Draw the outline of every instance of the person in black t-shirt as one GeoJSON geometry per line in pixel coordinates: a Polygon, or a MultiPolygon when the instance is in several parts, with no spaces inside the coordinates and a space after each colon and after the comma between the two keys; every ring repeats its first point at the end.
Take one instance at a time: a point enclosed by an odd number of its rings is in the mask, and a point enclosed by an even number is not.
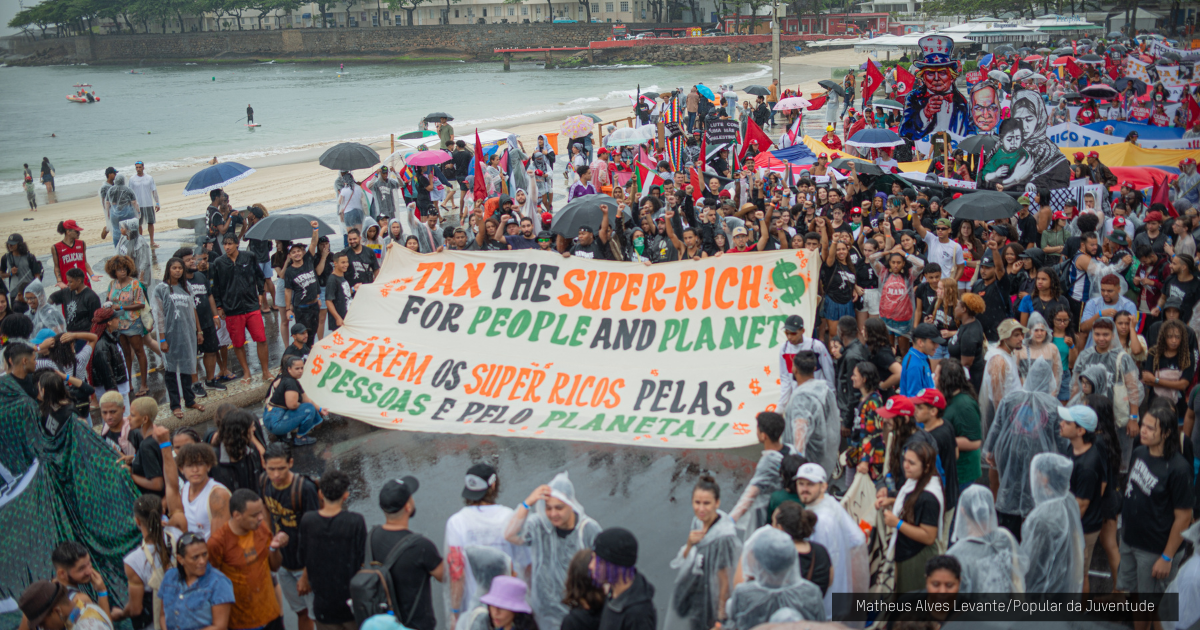
{"type": "Polygon", "coordinates": [[[227,387],[216,379],[215,369],[220,345],[216,326],[219,322],[219,318],[215,316],[215,303],[210,294],[210,282],[205,273],[198,270],[199,265],[198,258],[203,257],[207,258],[207,253],[202,251],[198,253],[190,248],[181,248],[172,255],[184,262],[184,281],[193,297],[203,341],[198,346],[199,352],[203,354],[203,361],[206,373],[204,383],[197,382],[193,385],[198,395],[205,387],[224,391],[227,387]]]}
{"type": "MultiPolygon", "coordinates": [[[[142,439],[131,464],[132,478],[143,494],[154,494],[161,497],[165,494],[165,482],[163,472],[163,455],[158,443],[153,439],[142,439]]],[[[137,427],[143,436],[152,435],[154,428],[154,421],[158,412],[158,406],[154,399],[147,397],[140,397],[131,402],[129,413],[131,426],[137,427]]]]}
{"type": "Polygon", "coordinates": [[[611,228],[609,220],[609,206],[601,206],[603,211],[599,230],[597,234],[590,225],[584,225],[579,228],[577,242],[569,251],[563,252],[564,257],[575,256],[585,258],[604,260],[610,258],[607,254],[607,247],[611,233],[611,228]]]}
{"type": "Polygon", "coordinates": [[[831,560],[827,549],[822,545],[809,540],[817,521],[816,514],[797,502],[787,501],[779,505],[772,517],[774,525],[792,537],[799,558],[801,577],[813,583],[821,589],[822,595],[828,590],[830,579],[831,560]]]}
{"type": "Polygon", "coordinates": [[[1089,593],[1089,578],[1087,572],[1103,522],[1102,514],[1103,506],[1102,498],[1105,494],[1109,473],[1103,451],[1095,445],[1098,417],[1094,410],[1085,405],[1077,405],[1058,409],[1061,436],[1070,442],[1063,453],[1074,462],[1070,480],[1070,491],[1078,503],[1084,536],[1084,572],[1083,593],[1089,593]]]}
{"type": "Polygon", "coordinates": [[[989,342],[996,344],[999,340],[997,328],[1000,322],[1011,317],[1012,302],[1010,298],[1009,281],[1009,276],[1005,274],[1004,264],[996,265],[993,259],[984,259],[979,266],[979,279],[975,281],[971,288],[972,292],[983,298],[985,305],[985,310],[977,315],[978,319],[989,342]]]}
{"type": "Polygon", "coordinates": [[[379,493],[379,505],[385,516],[385,523],[372,529],[368,535],[369,559],[383,562],[394,548],[414,536],[418,538],[408,543],[392,569],[392,577],[395,590],[395,617],[404,627],[416,630],[435,630],[437,623],[432,601],[431,577],[443,583],[446,577],[445,564],[435,545],[425,537],[409,529],[410,519],[417,513],[413,496],[419,487],[419,482],[412,475],[397,479],[388,480],[379,493]]]}
{"type": "MultiPolygon", "coordinates": [[[[67,283],[66,287],[50,295],[48,301],[52,304],[59,304],[64,305],[64,313],[67,324],[65,329],[69,332],[90,332],[92,325],[92,319],[93,313],[101,308],[101,303],[97,294],[86,285],[86,274],[82,269],[74,268],[66,271],[67,283]]],[[[82,340],[77,340],[75,350],[79,351],[86,342],[82,340]]]]}
{"type": "Polygon", "coordinates": [[[243,219],[240,239],[247,241],[247,249],[254,254],[263,272],[263,276],[267,281],[265,285],[265,293],[259,296],[262,311],[267,312],[272,310],[275,303],[274,286],[272,279],[273,269],[270,263],[271,255],[271,240],[259,239],[246,239],[245,234],[252,227],[268,215],[263,204],[255,204],[239,214],[243,219]]]}
{"type": "Polygon", "coordinates": [[[300,522],[306,513],[316,511],[320,505],[316,484],[305,476],[293,473],[293,456],[285,444],[275,441],[267,447],[263,456],[265,464],[264,479],[259,480],[264,506],[270,515],[272,533],[285,532],[288,536],[288,543],[280,550],[283,557],[281,566],[277,575],[286,603],[297,616],[300,627],[311,624],[312,610],[312,596],[301,595],[298,587],[305,565],[300,554],[301,545],[300,522]]]}
{"type": "Polygon", "coordinates": [[[1180,452],[1179,430],[1173,408],[1164,404],[1156,404],[1141,418],[1140,435],[1141,446],[1136,447],[1132,453],[1121,516],[1124,527],[1120,542],[1120,566],[1115,586],[1117,590],[1141,593],[1162,593],[1174,577],[1182,561],[1180,551],[1183,531],[1191,521],[1194,500],[1192,466],[1180,452]]]}
{"type": "Polygon", "coordinates": [[[314,439],[305,437],[307,433],[324,420],[328,415],[328,411],[320,408],[306,395],[298,380],[303,374],[304,360],[294,356],[285,356],[281,361],[281,374],[270,385],[268,393],[268,403],[262,419],[264,428],[273,435],[279,437],[295,435],[292,439],[293,446],[302,446],[314,443],[314,439]]]}
{"type": "Polygon", "coordinates": [[[894,547],[896,567],[895,590],[900,593],[918,590],[924,585],[924,568],[926,561],[937,555],[937,539],[942,517],[940,499],[927,489],[929,481],[936,473],[937,450],[932,446],[922,441],[910,446],[904,454],[903,471],[907,480],[895,499],[886,498],[875,501],[877,509],[886,508],[884,515],[886,526],[897,530],[894,540],[894,547]]]}
{"type": "Polygon", "coordinates": [[[347,281],[351,287],[357,290],[358,285],[373,282],[380,269],[379,263],[374,251],[363,246],[360,231],[352,227],[347,234],[348,247],[342,252],[348,256],[349,264],[348,272],[346,273],[347,281]]]}
{"type": "Polygon", "coordinates": [[[293,341],[283,352],[284,357],[294,356],[300,358],[301,361],[306,361],[308,355],[311,349],[311,345],[309,342],[310,336],[307,328],[302,324],[297,323],[292,325],[290,332],[293,341]]]}
{"type": "Polygon", "coordinates": [[[354,575],[364,563],[367,537],[367,529],[362,515],[343,509],[343,505],[349,495],[350,477],[340,470],[330,470],[322,476],[319,494],[325,503],[320,509],[306,512],[300,520],[300,537],[299,558],[304,570],[299,586],[312,591],[312,617],[324,627],[338,627],[353,626],[354,618],[352,611],[347,603],[350,599],[349,584],[354,575]]]}
{"type": "Polygon", "coordinates": [[[948,537],[951,523],[957,503],[960,485],[957,474],[957,436],[954,426],[941,417],[947,403],[945,396],[938,389],[926,388],[919,391],[915,397],[909,398],[915,405],[914,418],[920,427],[932,437],[937,445],[937,467],[941,477],[943,492],[943,510],[944,518],[941,531],[943,537],[948,537]]]}
{"type": "Polygon", "coordinates": [[[346,276],[349,265],[348,255],[344,251],[333,255],[332,260],[333,271],[325,283],[325,308],[328,314],[328,328],[330,332],[339,329],[344,323],[344,319],[348,311],[352,290],[346,276]]]}
{"type": "Polygon", "coordinates": [[[918,285],[913,292],[915,303],[913,327],[921,323],[939,324],[934,319],[934,312],[937,299],[937,288],[942,276],[941,266],[937,263],[929,263],[924,268],[922,273],[925,281],[918,285]]]}
{"type": "Polygon", "coordinates": [[[319,232],[319,224],[315,220],[310,223],[313,231],[307,251],[302,243],[294,243],[289,247],[287,264],[284,270],[284,284],[288,316],[294,317],[295,321],[311,331],[317,331],[320,309],[320,285],[317,280],[321,270],[317,269],[314,263],[314,256],[318,252],[319,232]]]}
{"type": "Polygon", "coordinates": [[[1186,413],[1186,393],[1192,383],[1195,372],[1194,356],[1188,342],[1191,336],[1190,330],[1181,320],[1168,320],[1163,322],[1157,333],[1155,345],[1149,349],[1148,356],[1141,366],[1141,380],[1146,390],[1146,395],[1141,406],[1143,410],[1160,399],[1174,406],[1178,417],[1183,417],[1186,413]]]}
{"type": "Polygon", "coordinates": [[[977,393],[981,390],[985,365],[983,360],[985,355],[985,334],[981,323],[976,319],[986,308],[983,298],[973,293],[964,293],[955,308],[954,316],[960,325],[955,334],[951,337],[947,346],[949,357],[959,360],[963,367],[968,369],[970,380],[977,393]]]}

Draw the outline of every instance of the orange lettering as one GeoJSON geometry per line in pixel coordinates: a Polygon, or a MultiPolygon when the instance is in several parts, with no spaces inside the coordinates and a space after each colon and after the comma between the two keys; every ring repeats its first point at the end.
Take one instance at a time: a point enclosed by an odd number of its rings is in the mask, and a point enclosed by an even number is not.
{"type": "Polygon", "coordinates": [[[751,308],[758,308],[760,304],[759,295],[761,292],[762,270],[762,266],[747,266],[742,269],[742,279],[741,288],[739,296],[738,308],[744,310],[751,308]]]}
{"type": "Polygon", "coordinates": [[[516,380],[508,397],[508,400],[516,400],[520,398],[519,390],[526,386],[526,380],[531,372],[531,368],[521,368],[518,373],[516,380]]]}
{"type": "Polygon", "coordinates": [[[604,286],[609,272],[603,271],[598,273],[590,270],[587,274],[587,284],[585,288],[582,306],[589,310],[599,310],[603,296],[604,286]]]}
{"type": "Polygon", "coordinates": [[[387,346],[381,345],[377,356],[375,360],[369,365],[365,367],[370,370],[378,372],[383,371],[383,362],[390,354],[394,349],[387,346]]]}
{"type": "Polygon", "coordinates": [[[467,278],[463,285],[453,294],[457,297],[465,296],[469,292],[472,298],[479,296],[481,292],[478,286],[478,280],[486,263],[478,263],[474,265],[465,263],[464,268],[467,274],[467,278]]]}
{"type": "Polygon", "coordinates": [[[513,381],[517,373],[517,369],[512,366],[504,366],[499,370],[500,374],[498,381],[489,394],[490,397],[499,398],[502,394],[504,388],[513,381]]]}
{"type": "Polygon", "coordinates": [[[558,373],[555,378],[555,382],[552,387],[550,395],[548,399],[548,404],[570,404],[569,396],[565,399],[559,395],[560,390],[567,386],[571,380],[570,375],[563,373],[558,373]]]}
{"type": "Polygon", "coordinates": [[[698,276],[697,272],[693,270],[688,270],[680,273],[680,281],[675,303],[675,309],[677,312],[694,309],[699,302],[689,295],[689,291],[695,287],[698,276]]]}
{"type": "Polygon", "coordinates": [[[395,355],[382,375],[389,378],[393,378],[396,376],[391,371],[393,367],[403,367],[403,363],[402,359],[410,353],[407,351],[399,350],[395,355]]]}
{"type": "Polygon", "coordinates": [[[629,302],[630,298],[638,295],[643,279],[643,274],[630,274],[628,277],[627,287],[621,305],[621,310],[626,311],[636,310],[637,306],[629,302]]]}
{"type": "Polygon", "coordinates": [[[444,268],[443,273],[429,290],[430,294],[437,292],[440,288],[443,294],[447,296],[453,294],[453,284],[455,267],[455,263],[447,263],[444,268]]]}
{"type": "Polygon", "coordinates": [[[468,394],[473,394],[482,387],[484,380],[484,376],[483,372],[487,369],[487,364],[478,364],[472,371],[472,375],[475,379],[475,385],[464,384],[464,392],[468,394]]]}
{"type": "Polygon", "coordinates": [[[710,308],[712,304],[712,293],[715,270],[713,267],[709,267],[704,270],[705,278],[705,282],[703,294],[703,308],[706,309],[710,308]]]}
{"type": "Polygon", "coordinates": [[[724,299],[724,291],[728,286],[737,284],[737,270],[731,267],[724,269],[718,278],[714,298],[717,307],[721,309],[729,309],[733,306],[733,302],[724,299]]]}
{"type": "Polygon", "coordinates": [[[618,390],[625,386],[625,381],[622,379],[615,379],[609,383],[608,392],[612,397],[611,403],[607,402],[603,404],[607,408],[615,408],[620,404],[621,400],[618,390]]]}
{"type": "MultiPolygon", "coordinates": [[[[583,400],[584,392],[595,384],[596,379],[592,376],[588,376],[584,381],[581,387],[578,388],[578,394],[574,398],[573,404],[577,406],[587,406],[587,403],[583,400]]],[[[576,383],[578,384],[581,375],[576,375],[576,383]]]]}
{"type": "Polygon", "coordinates": [[[609,272],[608,278],[605,287],[603,304],[602,309],[606,311],[610,309],[610,304],[613,296],[624,288],[627,283],[627,279],[624,274],[615,272],[609,272]]]}
{"type": "Polygon", "coordinates": [[[643,312],[656,311],[661,311],[665,308],[666,304],[665,300],[658,298],[657,293],[665,286],[665,274],[659,273],[653,273],[648,276],[648,284],[643,302],[643,312]]]}
{"type": "Polygon", "coordinates": [[[567,291],[567,293],[558,297],[560,304],[566,307],[571,307],[576,305],[582,300],[582,292],[576,284],[576,281],[583,279],[585,272],[581,269],[571,269],[563,276],[563,284],[567,291]]]}
{"type": "Polygon", "coordinates": [[[524,401],[540,402],[541,398],[535,394],[537,388],[544,382],[546,374],[544,371],[536,370],[532,372],[533,378],[525,394],[521,399],[524,401]]]}
{"type": "Polygon", "coordinates": [[[423,289],[432,272],[435,270],[441,270],[444,264],[443,262],[424,262],[418,264],[417,269],[418,273],[422,273],[422,277],[418,283],[414,288],[414,290],[419,290],[423,289]]]}

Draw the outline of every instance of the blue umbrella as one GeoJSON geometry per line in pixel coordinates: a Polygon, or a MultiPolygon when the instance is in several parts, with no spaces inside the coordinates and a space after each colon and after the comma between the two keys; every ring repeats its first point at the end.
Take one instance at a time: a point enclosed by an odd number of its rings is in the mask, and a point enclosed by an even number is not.
{"type": "Polygon", "coordinates": [[[876,128],[871,129],[864,129],[856,133],[851,139],[846,141],[846,145],[864,148],[881,148],[898,146],[904,144],[903,139],[896,133],[888,129],[876,128]]]}
{"type": "Polygon", "coordinates": [[[187,196],[205,194],[212,190],[224,187],[231,183],[235,182],[244,178],[255,172],[255,169],[234,162],[225,162],[208,167],[195,174],[186,185],[183,194],[187,196]]]}
{"type": "Polygon", "coordinates": [[[698,92],[706,98],[712,100],[715,96],[712,90],[708,87],[702,84],[698,84],[697,87],[698,92]]]}

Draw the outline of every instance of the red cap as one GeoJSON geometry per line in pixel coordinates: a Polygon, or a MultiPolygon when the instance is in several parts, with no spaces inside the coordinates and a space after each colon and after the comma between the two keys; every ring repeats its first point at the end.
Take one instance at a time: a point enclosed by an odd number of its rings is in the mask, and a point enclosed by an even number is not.
{"type": "Polygon", "coordinates": [[[818,155],[818,159],[825,158],[827,159],[828,157],[827,153],[823,152],[818,155]]]}
{"type": "Polygon", "coordinates": [[[1066,220],[1067,218],[1065,214],[1061,211],[1055,211],[1052,216],[1052,220],[1066,220]]]}
{"type": "Polygon", "coordinates": [[[915,408],[912,400],[907,397],[899,395],[893,395],[884,406],[876,410],[879,415],[885,418],[892,418],[898,416],[903,416],[912,417],[915,413],[915,408]]]}
{"type": "Polygon", "coordinates": [[[835,153],[832,154],[831,159],[837,160],[840,156],[840,154],[835,152],[835,153]]]}
{"type": "Polygon", "coordinates": [[[1085,158],[1085,154],[1082,152],[1075,152],[1073,156],[1075,160],[1080,161],[1081,161],[1085,158]]]}
{"type": "Polygon", "coordinates": [[[1093,151],[1089,152],[1087,157],[1092,158],[1098,158],[1100,157],[1098,152],[1096,151],[1093,151]]]}
{"type": "Polygon", "coordinates": [[[605,148],[600,148],[597,152],[598,155],[607,155],[609,151],[605,148]]]}
{"type": "Polygon", "coordinates": [[[916,396],[909,399],[913,404],[927,404],[935,407],[940,410],[945,410],[946,402],[944,395],[937,388],[923,388],[918,392],[916,396]]]}
{"type": "Polygon", "coordinates": [[[960,198],[962,195],[962,193],[954,193],[952,197],[952,200],[960,198]]]}
{"type": "Polygon", "coordinates": [[[545,173],[540,169],[536,169],[535,171],[535,175],[539,177],[541,177],[545,175],[545,173]]]}
{"type": "Polygon", "coordinates": [[[852,215],[861,215],[862,211],[860,207],[856,206],[851,208],[850,213],[852,215]]]}
{"type": "Polygon", "coordinates": [[[1145,222],[1157,222],[1162,223],[1164,218],[1161,212],[1157,211],[1152,211],[1147,214],[1145,218],[1145,222]]]}
{"type": "Polygon", "coordinates": [[[729,190],[721,190],[719,194],[720,199],[721,198],[731,198],[732,196],[729,190]]]}
{"type": "Polygon", "coordinates": [[[1115,229],[1124,229],[1126,225],[1126,218],[1119,216],[1117,216],[1112,219],[1113,221],[1113,225],[1115,229]]]}
{"type": "Polygon", "coordinates": [[[79,232],[83,232],[82,228],[78,225],[76,221],[72,219],[68,219],[62,223],[64,230],[73,230],[79,232]]]}
{"type": "Polygon", "coordinates": [[[552,214],[549,212],[542,212],[541,218],[543,225],[548,226],[552,223],[552,214]]]}

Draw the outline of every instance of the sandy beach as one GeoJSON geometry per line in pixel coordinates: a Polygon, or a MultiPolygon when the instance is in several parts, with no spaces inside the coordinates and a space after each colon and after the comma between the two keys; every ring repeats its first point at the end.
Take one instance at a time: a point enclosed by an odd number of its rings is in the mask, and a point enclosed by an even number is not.
{"type": "MultiPolygon", "coordinates": [[[[243,208],[261,202],[270,212],[334,198],[333,182],[337,174],[319,165],[316,160],[323,148],[244,162],[257,169],[254,174],[225,188],[235,207],[243,208]]],[[[83,240],[98,244],[100,231],[104,226],[103,215],[97,194],[82,198],[41,205],[36,213],[24,210],[0,213],[0,234],[20,233],[38,256],[48,255],[53,244],[61,239],[55,229],[59,222],[68,218],[76,220],[84,229],[83,240]]],[[[162,172],[147,171],[156,178],[161,206],[157,219],[157,230],[161,232],[178,229],[178,219],[203,214],[209,200],[206,195],[183,197],[184,184],[200,167],[162,172]]],[[[785,88],[797,87],[795,81],[788,79],[800,66],[831,68],[860,65],[868,55],[850,50],[834,50],[782,59],[782,82],[785,88]]],[[[526,147],[535,146],[538,133],[558,132],[561,119],[504,126],[506,130],[516,133],[526,147]]],[[[623,128],[630,115],[629,107],[590,111],[605,120],[623,128]]],[[[800,92],[806,94],[821,91],[816,79],[798,84],[800,92]]],[[[373,145],[384,158],[392,151],[387,141],[373,145]]],[[[474,130],[456,129],[457,136],[465,138],[474,130]]],[[[370,171],[355,172],[357,178],[365,177],[370,171]]],[[[741,99],[753,101],[754,97],[742,94],[741,99]]]]}

